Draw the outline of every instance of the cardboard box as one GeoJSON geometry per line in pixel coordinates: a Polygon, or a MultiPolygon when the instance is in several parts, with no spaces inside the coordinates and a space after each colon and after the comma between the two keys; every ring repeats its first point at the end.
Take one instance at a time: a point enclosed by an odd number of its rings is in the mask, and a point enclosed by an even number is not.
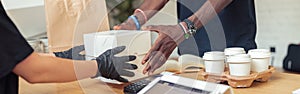
{"type": "Polygon", "coordinates": [[[119,30],[116,30],[112,31],[100,32],[85,34],[84,37],[84,42],[86,54],[87,57],[96,57],[105,52],[106,50],[114,48],[120,46],[126,46],[126,49],[118,55],[139,55],[146,54],[151,47],[151,35],[150,31],[137,31],[119,30]]]}

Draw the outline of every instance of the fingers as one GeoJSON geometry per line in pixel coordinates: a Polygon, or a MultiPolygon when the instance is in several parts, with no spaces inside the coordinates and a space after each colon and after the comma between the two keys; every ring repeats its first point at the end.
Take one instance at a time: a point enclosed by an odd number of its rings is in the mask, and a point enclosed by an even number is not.
{"type": "Polygon", "coordinates": [[[151,53],[151,58],[147,61],[149,61],[143,71],[143,74],[147,74],[146,73],[150,71],[148,70],[151,70],[155,64],[156,63],[158,63],[154,61],[156,60],[155,57],[157,56],[155,56],[157,52],[158,51],[151,53]]]}
{"type": "Polygon", "coordinates": [[[170,45],[166,47],[162,47],[158,50],[160,51],[153,56],[153,59],[150,60],[150,62],[155,62],[155,65],[151,66],[151,70],[150,68],[148,71],[149,74],[153,74],[155,71],[156,70],[162,66],[166,62],[170,55],[176,47],[176,45],[170,45]]]}
{"type": "Polygon", "coordinates": [[[151,50],[149,51],[148,52],[144,57],[142,60],[142,64],[144,65],[149,59],[151,55],[152,51],[151,50]]]}
{"type": "Polygon", "coordinates": [[[67,58],[63,52],[53,52],[56,57],[65,58],[67,58]]]}
{"type": "Polygon", "coordinates": [[[74,48],[74,49],[78,49],[82,51],[84,50],[84,45],[80,45],[75,47],[74,48]]]}
{"type": "Polygon", "coordinates": [[[164,54],[161,52],[157,52],[150,61],[151,62],[155,64],[151,65],[151,67],[148,71],[149,74],[153,74],[154,71],[158,68],[162,66],[167,59],[168,58],[165,58],[164,54]]]}
{"type": "Polygon", "coordinates": [[[146,67],[144,68],[143,72],[145,75],[148,71],[149,76],[151,74],[153,74],[153,72],[157,69],[162,66],[167,59],[164,55],[165,54],[160,51],[156,51],[158,52],[153,53],[152,57],[150,58],[148,63],[146,67]]]}
{"type": "Polygon", "coordinates": [[[134,64],[126,63],[123,64],[125,65],[121,66],[125,69],[134,70],[138,68],[138,66],[134,64]]]}
{"type": "Polygon", "coordinates": [[[147,56],[144,56],[143,60],[142,58],[142,62],[143,66],[148,60],[149,62],[149,60],[152,55],[153,51],[150,50],[146,55],[147,56]]]}
{"type": "Polygon", "coordinates": [[[161,62],[162,63],[166,61],[165,59],[164,61],[160,61],[158,62],[152,67],[148,70],[148,75],[152,75],[155,71],[156,70],[162,66],[161,62]]]}
{"type": "Polygon", "coordinates": [[[158,50],[162,45],[161,40],[159,39],[157,39],[154,44],[148,52],[144,57],[142,60],[142,64],[144,64],[148,61],[151,56],[153,56],[153,54],[155,51],[159,51],[158,50]]]}
{"type": "Polygon", "coordinates": [[[114,30],[136,30],[136,27],[133,21],[134,20],[129,19],[128,20],[120,24],[113,27],[114,30]]]}
{"type": "Polygon", "coordinates": [[[132,61],[136,59],[136,56],[135,56],[129,55],[131,56],[127,56],[117,57],[114,59],[118,60],[119,63],[123,63],[121,65],[122,68],[127,69],[134,70],[138,68],[137,65],[128,63],[124,63],[127,62],[132,61]]]}
{"type": "Polygon", "coordinates": [[[116,54],[120,53],[125,50],[126,46],[118,46],[120,47],[116,47],[112,49],[111,50],[111,54],[115,55],[116,54]]]}
{"type": "Polygon", "coordinates": [[[128,57],[130,62],[131,61],[132,61],[136,59],[136,56],[130,55],[128,57]]]}
{"type": "Polygon", "coordinates": [[[127,70],[122,70],[118,71],[119,75],[123,76],[132,77],[135,75],[134,73],[127,70]]]}
{"type": "Polygon", "coordinates": [[[143,74],[146,74],[151,67],[150,65],[150,61],[149,64],[148,62],[146,66],[143,70],[143,74]]]}
{"type": "Polygon", "coordinates": [[[120,82],[130,82],[128,80],[122,77],[117,77],[119,78],[114,79],[120,82]]]}
{"type": "Polygon", "coordinates": [[[116,30],[120,30],[121,29],[120,25],[116,25],[118,26],[114,26],[113,29],[116,30]]]}
{"type": "Polygon", "coordinates": [[[115,59],[121,62],[127,62],[132,61],[136,59],[136,56],[130,55],[131,56],[126,56],[116,57],[115,59]]]}

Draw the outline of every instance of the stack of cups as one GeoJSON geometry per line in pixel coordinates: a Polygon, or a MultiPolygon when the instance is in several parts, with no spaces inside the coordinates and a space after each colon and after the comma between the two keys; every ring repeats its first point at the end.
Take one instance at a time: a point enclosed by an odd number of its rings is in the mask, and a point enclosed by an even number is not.
{"type": "Polygon", "coordinates": [[[265,49],[252,49],[254,50],[249,50],[248,54],[251,56],[253,64],[252,62],[252,64],[251,71],[258,72],[262,72],[266,70],[268,70],[270,60],[271,54],[269,50],[265,49]]]}
{"type": "Polygon", "coordinates": [[[225,64],[224,65],[225,61],[225,57],[224,52],[212,51],[214,52],[208,52],[204,53],[203,59],[205,60],[204,63],[205,67],[205,71],[208,73],[221,74],[224,72],[225,64]]]}
{"type": "Polygon", "coordinates": [[[244,49],[245,48],[237,47],[233,47],[231,48],[226,48],[224,51],[226,57],[225,61],[226,63],[226,67],[228,67],[227,60],[230,56],[232,56],[240,54],[245,54],[246,53],[244,49]]]}
{"type": "Polygon", "coordinates": [[[231,56],[227,58],[227,62],[229,65],[229,71],[230,75],[235,76],[248,76],[250,75],[251,65],[251,60],[250,55],[246,54],[240,54],[232,56],[231,56]]]}

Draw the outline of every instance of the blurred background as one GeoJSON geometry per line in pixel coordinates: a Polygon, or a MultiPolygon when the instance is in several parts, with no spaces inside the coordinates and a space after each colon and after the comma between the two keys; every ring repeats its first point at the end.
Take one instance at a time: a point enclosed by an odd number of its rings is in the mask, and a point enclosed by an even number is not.
{"type": "MultiPolygon", "coordinates": [[[[293,43],[300,44],[300,11],[300,0],[255,0],[256,13],[257,19],[257,36],[256,41],[258,44],[258,48],[262,48],[266,49],[275,48],[276,52],[274,53],[275,59],[275,66],[280,67],[282,66],[282,62],[287,53],[288,44],[293,43]]],[[[45,21],[44,0],[2,0],[2,2],[6,4],[5,8],[8,12],[10,16],[26,39],[39,51],[43,52],[47,52],[47,45],[46,28],[45,21]]],[[[119,24],[127,19],[127,17],[133,13],[134,9],[138,7],[143,0],[106,0],[108,12],[110,27],[119,24]]],[[[160,13],[151,19],[146,25],[153,24],[177,24],[176,13],[176,0],[171,0],[160,13]]],[[[152,36],[155,37],[155,35],[152,36]]]]}

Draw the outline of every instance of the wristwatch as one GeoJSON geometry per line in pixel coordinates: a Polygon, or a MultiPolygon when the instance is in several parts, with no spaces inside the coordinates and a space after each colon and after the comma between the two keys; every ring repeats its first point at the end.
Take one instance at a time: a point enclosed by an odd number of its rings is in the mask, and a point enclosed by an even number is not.
{"type": "Polygon", "coordinates": [[[188,19],[186,19],[182,22],[185,22],[187,25],[188,31],[186,35],[185,33],[185,36],[186,38],[191,36],[195,34],[197,30],[197,29],[194,24],[193,22],[188,19]]]}

